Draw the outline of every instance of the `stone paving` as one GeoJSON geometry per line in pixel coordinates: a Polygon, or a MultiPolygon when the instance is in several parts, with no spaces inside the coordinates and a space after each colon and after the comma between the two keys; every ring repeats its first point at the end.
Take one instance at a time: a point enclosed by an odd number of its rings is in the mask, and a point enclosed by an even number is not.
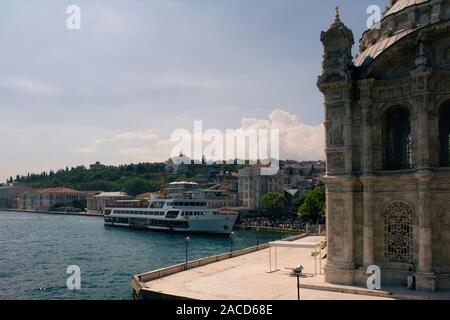
{"type": "MultiPolygon", "coordinates": [[[[297,300],[296,277],[292,277],[290,268],[293,268],[300,264],[304,266],[304,273],[314,274],[314,268],[315,264],[311,249],[287,248],[277,248],[279,271],[269,273],[269,250],[267,249],[193,269],[168,276],[164,278],[152,281],[146,284],[151,291],[194,299],[207,300],[297,300]]],[[[306,300],[384,300],[393,298],[386,296],[376,296],[338,292],[326,290],[314,290],[301,288],[301,299],[306,300]]],[[[301,283],[319,285],[323,284],[323,276],[301,279],[301,283]]],[[[308,237],[297,241],[308,242],[324,240],[324,237],[308,237]]],[[[322,259],[322,267],[327,260],[322,259]]]]}

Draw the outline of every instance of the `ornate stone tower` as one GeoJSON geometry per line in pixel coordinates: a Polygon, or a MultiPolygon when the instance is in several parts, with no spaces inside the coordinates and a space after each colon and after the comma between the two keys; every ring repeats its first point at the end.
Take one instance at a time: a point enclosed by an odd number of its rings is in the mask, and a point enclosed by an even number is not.
{"type": "Polygon", "coordinates": [[[365,284],[367,277],[365,271],[369,265],[378,265],[382,270],[382,283],[404,285],[409,275],[415,275],[418,289],[433,290],[450,287],[450,156],[449,152],[450,130],[450,0],[392,0],[378,28],[367,30],[361,38],[358,56],[353,60],[351,52],[354,42],[352,33],[341,21],[337,10],[335,22],[320,36],[324,47],[323,74],[319,77],[318,86],[325,98],[325,115],[327,170],[326,182],[327,192],[328,261],[325,269],[327,282],[343,284],[365,284]]]}

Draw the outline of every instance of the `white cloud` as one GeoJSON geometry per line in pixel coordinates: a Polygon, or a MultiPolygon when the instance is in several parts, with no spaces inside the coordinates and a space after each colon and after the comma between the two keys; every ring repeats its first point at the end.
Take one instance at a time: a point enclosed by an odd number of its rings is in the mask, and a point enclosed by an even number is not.
{"type": "Polygon", "coordinates": [[[23,78],[9,78],[0,80],[0,85],[4,87],[26,93],[34,95],[39,95],[54,96],[59,94],[60,90],[55,86],[44,82],[23,78]]]}
{"type": "MultiPolygon", "coordinates": [[[[246,118],[242,119],[240,128],[244,132],[250,129],[275,129],[279,130],[280,136],[279,154],[281,159],[306,160],[320,160],[325,158],[324,149],[324,129],[322,124],[316,126],[305,124],[299,116],[280,109],[276,109],[268,115],[268,119],[246,118]]],[[[171,141],[170,138],[159,138],[155,132],[143,130],[114,135],[114,138],[103,142],[103,145],[108,144],[110,148],[115,148],[115,153],[132,162],[137,160],[142,161],[163,161],[169,158],[173,153],[178,154],[178,149],[173,152],[175,146],[179,146],[179,141],[171,141]]],[[[201,141],[202,137],[190,132],[190,136],[186,137],[192,144],[198,137],[201,141]]],[[[207,148],[210,142],[204,140],[203,135],[203,151],[207,148]]],[[[203,127],[203,134],[211,128],[203,127]]],[[[192,156],[190,152],[184,148],[183,152],[192,156]]],[[[222,132],[225,136],[225,131],[216,130],[222,132]]]]}
{"type": "Polygon", "coordinates": [[[325,134],[323,125],[314,126],[304,123],[300,117],[283,110],[276,109],[269,115],[269,119],[244,118],[242,121],[242,129],[278,129],[280,132],[280,159],[305,160],[319,160],[325,158],[324,150],[325,148],[325,134]]]}
{"type": "Polygon", "coordinates": [[[134,131],[117,134],[113,137],[117,140],[154,140],[158,139],[158,135],[155,131],[151,130],[144,130],[140,131],[134,131]]]}

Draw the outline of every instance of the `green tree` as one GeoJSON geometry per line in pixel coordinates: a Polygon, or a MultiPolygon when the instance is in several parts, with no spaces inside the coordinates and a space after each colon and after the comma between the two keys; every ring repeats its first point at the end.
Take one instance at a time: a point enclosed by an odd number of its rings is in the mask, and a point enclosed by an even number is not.
{"type": "Polygon", "coordinates": [[[291,201],[292,207],[294,207],[296,212],[300,207],[300,206],[304,204],[306,196],[306,194],[301,194],[303,195],[297,196],[291,201]]]}
{"type": "Polygon", "coordinates": [[[134,177],[125,181],[123,185],[123,190],[127,193],[132,196],[136,196],[143,193],[151,191],[152,186],[148,181],[138,177],[134,177]]]}
{"type": "Polygon", "coordinates": [[[261,198],[261,207],[263,211],[266,215],[274,216],[275,215],[282,215],[284,212],[288,204],[288,202],[284,195],[281,193],[273,192],[269,192],[261,198]]]}
{"type": "Polygon", "coordinates": [[[86,190],[92,190],[109,192],[114,191],[118,191],[118,186],[114,183],[109,181],[101,180],[95,180],[84,184],[83,189],[86,190]]]}
{"type": "Polygon", "coordinates": [[[308,220],[317,223],[323,222],[325,218],[325,187],[319,187],[312,191],[307,194],[305,198],[304,203],[300,206],[298,211],[300,219],[304,220],[308,220]]]}

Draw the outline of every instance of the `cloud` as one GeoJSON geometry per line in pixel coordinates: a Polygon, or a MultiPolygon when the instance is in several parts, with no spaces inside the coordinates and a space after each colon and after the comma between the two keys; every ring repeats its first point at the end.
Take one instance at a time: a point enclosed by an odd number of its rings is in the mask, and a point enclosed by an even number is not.
{"type": "Polygon", "coordinates": [[[137,131],[127,132],[114,135],[114,139],[119,140],[154,140],[158,139],[158,134],[153,130],[143,130],[141,131],[137,131]]]}
{"type": "Polygon", "coordinates": [[[325,159],[325,134],[323,125],[312,126],[304,123],[299,116],[280,109],[276,109],[269,115],[269,119],[246,118],[242,119],[242,129],[246,130],[251,129],[278,129],[280,132],[280,159],[305,160],[320,160],[325,159]]]}
{"type": "MultiPolygon", "coordinates": [[[[267,119],[249,118],[243,118],[241,121],[241,127],[232,130],[241,134],[245,135],[248,130],[255,129],[278,130],[280,142],[279,149],[280,159],[305,160],[321,160],[325,159],[324,130],[323,125],[314,126],[305,123],[299,116],[280,109],[276,109],[270,113],[267,119]]],[[[196,133],[184,130],[182,140],[187,142],[191,149],[179,140],[173,141],[169,138],[159,138],[157,134],[151,130],[144,130],[119,134],[115,134],[113,139],[107,139],[103,143],[104,145],[108,144],[108,148],[114,150],[114,153],[129,161],[163,161],[168,159],[172,155],[182,152],[192,158],[196,158],[192,155],[194,140],[197,144],[203,140],[203,155],[212,141],[206,140],[205,135],[211,128],[202,127],[203,134],[196,133]]],[[[223,135],[223,143],[229,140],[225,131],[214,129],[215,132],[223,135]]],[[[273,157],[273,153],[268,155],[273,157]]],[[[227,160],[225,159],[215,159],[218,160],[227,160]]]]}
{"type": "Polygon", "coordinates": [[[14,90],[33,95],[54,96],[59,94],[60,90],[55,86],[44,82],[23,78],[9,78],[0,80],[0,86],[8,88],[14,90]]]}
{"type": "Polygon", "coordinates": [[[149,154],[149,150],[145,148],[126,148],[124,149],[120,149],[116,152],[119,154],[124,156],[133,157],[139,157],[146,156],[149,154]]]}
{"type": "Polygon", "coordinates": [[[154,81],[150,81],[150,85],[156,87],[177,89],[192,90],[208,90],[217,88],[219,85],[217,81],[213,78],[207,79],[208,78],[202,79],[188,78],[181,76],[173,75],[175,76],[159,78],[154,81]]]}
{"type": "Polygon", "coordinates": [[[75,148],[75,152],[82,154],[87,154],[85,155],[94,154],[98,151],[97,150],[95,147],[81,147],[76,149],[75,148]]]}

